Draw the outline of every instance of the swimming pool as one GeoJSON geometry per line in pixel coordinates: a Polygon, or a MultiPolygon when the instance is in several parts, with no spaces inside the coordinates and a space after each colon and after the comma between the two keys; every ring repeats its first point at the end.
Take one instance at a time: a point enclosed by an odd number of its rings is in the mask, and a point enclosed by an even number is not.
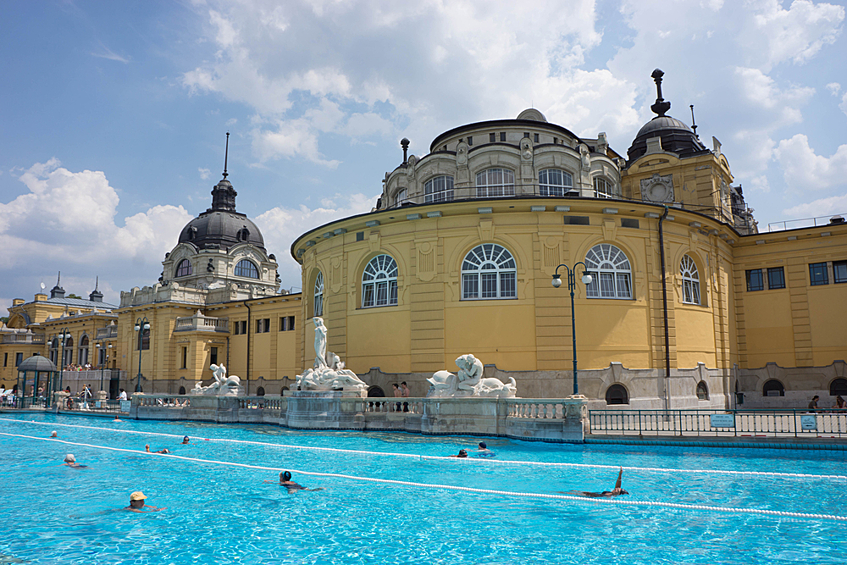
{"type": "Polygon", "coordinates": [[[672,447],[554,445],[486,438],[497,458],[443,459],[463,448],[473,450],[480,438],[419,436],[409,434],[294,431],[276,427],[104,420],[66,415],[0,415],[0,446],[7,455],[0,501],[4,537],[0,538],[0,563],[15,558],[37,563],[265,563],[660,563],[841,562],[847,549],[843,534],[847,499],[844,452],[688,448],[672,447]],[[610,500],[555,498],[559,491],[612,489],[619,465],[624,467],[623,485],[632,495],[610,500]],[[149,504],[168,507],[159,513],[139,514],[120,510],[133,490],[144,490],[149,504]],[[263,480],[276,480],[279,468],[292,470],[296,482],[326,491],[293,493],[263,480]],[[89,468],[74,470],[59,464],[68,451],[89,468]],[[169,447],[173,456],[142,453],[147,442],[153,450],[169,447]],[[751,511],[795,513],[799,516],[756,514],[751,511]],[[178,445],[184,434],[192,437],[192,445],[178,445]],[[45,440],[56,429],[59,440],[45,440]]]}

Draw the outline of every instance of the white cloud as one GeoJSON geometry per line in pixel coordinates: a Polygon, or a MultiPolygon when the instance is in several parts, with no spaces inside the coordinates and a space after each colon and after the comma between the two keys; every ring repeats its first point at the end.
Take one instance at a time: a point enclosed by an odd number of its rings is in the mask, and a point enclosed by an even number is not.
{"type": "Polygon", "coordinates": [[[198,168],[198,172],[200,173],[200,177],[202,180],[206,180],[210,178],[211,174],[210,170],[206,168],[198,168]]]}
{"type": "Polygon", "coordinates": [[[100,49],[101,47],[101,52],[91,52],[90,54],[95,57],[111,60],[127,64],[131,61],[128,57],[121,56],[115,53],[111,50],[105,46],[101,44],[100,49]]]}
{"type": "Polygon", "coordinates": [[[847,114],[847,91],[842,97],[841,102],[839,105],[839,107],[846,116],[847,114]]]}
{"type": "Polygon", "coordinates": [[[777,87],[774,80],[758,69],[735,67],[735,73],[741,82],[740,89],[751,104],[760,104],[767,109],[783,108],[783,115],[787,123],[800,120],[799,112],[794,105],[805,103],[814,94],[815,90],[809,87],[791,86],[781,90],[777,87]]]}
{"type": "Polygon", "coordinates": [[[847,194],[844,195],[829,197],[802,204],[783,210],[785,217],[790,218],[810,218],[840,214],[844,215],[847,214],[847,194]]]}
{"type": "Polygon", "coordinates": [[[310,230],[327,223],[349,216],[370,212],[378,196],[369,196],[359,193],[350,195],[337,194],[331,199],[323,199],[320,207],[312,209],[302,205],[298,208],[275,207],[259,215],[256,220],[263,234],[266,248],[271,252],[276,253],[283,288],[301,287],[300,265],[292,258],[289,252],[290,247],[295,238],[310,230]]]}
{"type": "Polygon", "coordinates": [[[839,186],[844,186],[847,175],[847,145],[841,145],[831,157],[818,156],[810,146],[807,136],[803,134],[797,134],[791,138],[780,141],[773,153],[783,171],[785,180],[790,189],[796,191],[817,191],[839,186]]]}
{"type": "Polygon", "coordinates": [[[826,87],[830,92],[833,96],[837,96],[840,92],[841,88],[840,84],[836,82],[832,82],[827,84],[826,87]]]}

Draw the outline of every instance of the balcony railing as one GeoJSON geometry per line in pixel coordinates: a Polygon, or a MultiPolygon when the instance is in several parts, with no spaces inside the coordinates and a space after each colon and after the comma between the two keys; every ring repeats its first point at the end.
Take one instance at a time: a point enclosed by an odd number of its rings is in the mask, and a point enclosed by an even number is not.
{"type": "Polygon", "coordinates": [[[215,332],[228,332],[228,318],[207,317],[198,312],[194,316],[177,318],[176,323],[174,328],[174,332],[200,331],[215,332]]]}
{"type": "Polygon", "coordinates": [[[113,338],[117,338],[118,334],[117,326],[110,326],[112,325],[101,328],[97,328],[96,333],[95,340],[103,340],[113,338]]]}
{"type": "Polygon", "coordinates": [[[34,344],[43,345],[45,342],[45,334],[35,334],[28,332],[20,333],[4,334],[2,342],[4,344],[34,344]]]}
{"type": "Polygon", "coordinates": [[[777,222],[768,223],[768,232],[781,231],[793,229],[831,225],[844,225],[847,213],[833,214],[825,216],[790,220],[777,222]]]}

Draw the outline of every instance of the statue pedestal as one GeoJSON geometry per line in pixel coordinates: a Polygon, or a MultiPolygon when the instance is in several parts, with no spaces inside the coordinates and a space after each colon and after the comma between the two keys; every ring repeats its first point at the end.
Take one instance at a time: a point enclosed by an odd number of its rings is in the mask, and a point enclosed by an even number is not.
{"type": "Polygon", "coordinates": [[[280,424],[299,429],[338,429],[363,430],[365,426],[365,392],[319,391],[286,391],[288,406],[286,413],[280,417],[280,424]]]}

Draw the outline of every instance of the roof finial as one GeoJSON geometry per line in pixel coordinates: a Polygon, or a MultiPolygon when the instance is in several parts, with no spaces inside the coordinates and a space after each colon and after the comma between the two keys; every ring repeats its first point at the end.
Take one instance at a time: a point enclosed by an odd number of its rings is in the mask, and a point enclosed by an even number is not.
{"type": "Polygon", "coordinates": [[[95,292],[99,290],[99,276],[96,276],[95,291],[95,292]]]}
{"type": "Polygon", "coordinates": [[[407,156],[407,151],[410,144],[410,141],[406,138],[404,137],[401,141],[400,143],[403,150],[403,166],[406,166],[408,161],[407,156]]]}
{"type": "Polygon", "coordinates": [[[692,129],[696,136],[696,132],[697,126],[695,121],[694,112],[694,106],[692,103],[690,106],[692,118],[692,129]]]}
{"type": "Polygon", "coordinates": [[[230,134],[228,131],[226,134],[226,140],[225,161],[223,175],[224,180],[228,175],[227,171],[228,153],[228,141],[230,134]]]}
{"type": "Polygon", "coordinates": [[[60,283],[61,273],[62,272],[58,271],[57,285],[55,286],[60,287],[60,283]]]}
{"type": "Polygon", "coordinates": [[[651,75],[655,82],[657,87],[657,101],[651,106],[651,110],[659,116],[657,117],[664,117],[665,113],[669,110],[671,106],[670,102],[667,102],[663,100],[661,85],[664,72],[658,68],[653,71],[651,75]]]}

